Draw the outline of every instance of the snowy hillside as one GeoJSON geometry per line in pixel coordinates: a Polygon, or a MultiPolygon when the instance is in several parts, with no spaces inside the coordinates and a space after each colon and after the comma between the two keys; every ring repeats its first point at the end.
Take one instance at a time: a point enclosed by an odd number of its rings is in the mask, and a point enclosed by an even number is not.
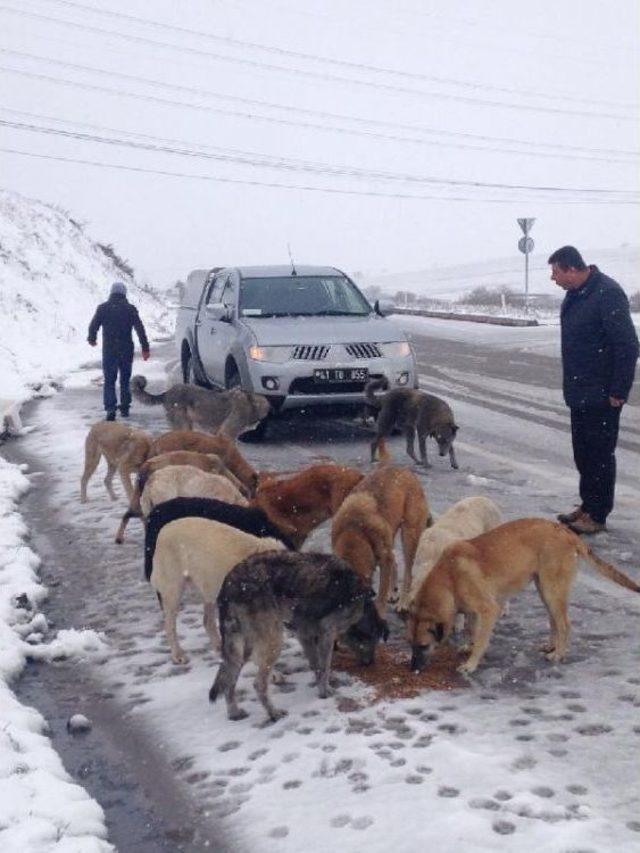
{"type": "MultiPolygon", "coordinates": [[[[456,298],[478,286],[495,287],[506,285],[517,292],[524,289],[524,256],[516,253],[511,257],[455,266],[440,266],[422,270],[378,274],[371,272],[360,280],[363,286],[377,286],[390,293],[405,289],[419,294],[447,298],[456,298]]],[[[617,280],[629,295],[640,290],[640,247],[623,246],[616,249],[583,251],[585,262],[597,264],[601,271],[617,280]]],[[[546,253],[536,251],[530,258],[530,292],[563,294],[550,280],[546,253]]]]}
{"type": "Polygon", "coordinates": [[[125,264],[119,266],[117,260],[86,233],[85,228],[60,209],[12,192],[0,190],[0,350],[0,401],[23,399],[29,395],[28,384],[59,377],[66,371],[97,355],[86,343],[87,327],[97,305],[107,298],[110,284],[117,279],[127,283],[130,299],[138,308],[152,340],[154,335],[167,332],[172,326],[172,319],[160,298],[133,278],[125,264]]]}

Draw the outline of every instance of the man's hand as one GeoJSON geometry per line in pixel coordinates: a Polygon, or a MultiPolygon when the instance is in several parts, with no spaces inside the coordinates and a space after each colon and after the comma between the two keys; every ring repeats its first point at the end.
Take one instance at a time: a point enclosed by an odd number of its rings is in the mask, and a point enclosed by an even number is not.
{"type": "Polygon", "coordinates": [[[143,361],[147,361],[149,359],[150,355],[150,351],[148,350],[143,350],[142,353],[142,357],[143,361]]]}
{"type": "Polygon", "coordinates": [[[615,408],[619,408],[624,404],[625,400],[612,396],[609,397],[609,402],[611,406],[615,408]]]}

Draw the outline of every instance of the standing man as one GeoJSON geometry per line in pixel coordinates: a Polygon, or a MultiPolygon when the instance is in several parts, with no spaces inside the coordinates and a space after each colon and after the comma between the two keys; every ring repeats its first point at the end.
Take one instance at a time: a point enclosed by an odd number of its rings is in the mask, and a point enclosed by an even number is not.
{"type": "Polygon", "coordinates": [[[574,460],[580,476],[579,488],[581,505],[572,512],[558,515],[558,519],[579,534],[594,534],[606,530],[606,518],[613,508],[616,471],[615,451],[621,412],[632,387],[639,348],[637,335],[631,318],[628,299],[618,283],[600,272],[595,265],[587,266],[577,249],[566,245],[554,252],[548,259],[552,272],[551,277],[566,293],[561,309],[561,334],[564,399],[570,409],[574,460]]]}
{"type": "Polygon", "coordinates": [[[130,383],[134,348],[131,329],[135,329],[141,347],[143,360],[147,360],[150,355],[149,345],[145,330],[136,307],[129,303],[126,297],[126,285],[121,282],[115,282],[111,287],[108,301],[99,305],[89,327],[87,340],[91,346],[96,346],[98,330],[102,327],[102,361],[104,380],[103,397],[107,421],[114,421],[116,417],[117,402],[116,391],[116,379],[120,374],[120,412],[123,417],[128,417],[131,402],[130,383]]]}

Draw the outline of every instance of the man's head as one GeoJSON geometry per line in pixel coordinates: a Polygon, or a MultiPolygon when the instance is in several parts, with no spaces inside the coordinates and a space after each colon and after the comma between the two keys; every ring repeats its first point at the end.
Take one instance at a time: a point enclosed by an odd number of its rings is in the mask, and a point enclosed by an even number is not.
{"type": "Polygon", "coordinates": [[[110,296],[119,295],[125,296],[127,291],[126,285],[123,282],[117,281],[111,285],[110,296]]]}
{"type": "Polygon", "coordinates": [[[585,263],[581,255],[574,246],[564,246],[557,250],[549,257],[548,261],[552,269],[551,278],[558,286],[567,291],[574,290],[582,286],[590,275],[590,269],[585,263]]]}

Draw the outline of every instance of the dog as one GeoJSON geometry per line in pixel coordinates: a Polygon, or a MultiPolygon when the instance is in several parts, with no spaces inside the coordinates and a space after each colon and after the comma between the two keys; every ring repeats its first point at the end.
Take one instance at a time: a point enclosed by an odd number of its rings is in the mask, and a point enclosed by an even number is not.
{"type": "Polygon", "coordinates": [[[80,486],[81,502],[86,503],[88,499],[87,494],[88,483],[103,456],[107,463],[107,472],[104,483],[109,495],[112,500],[118,499],[111,482],[117,470],[130,502],[134,491],[131,478],[140,468],[146,460],[150,450],[152,438],[149,433],[121,423],[101,421],[91,427],[85,439],[85,463],[80,486]]]}
{"type": "Polygon", "coordinates": [[[189,517],[213,520],[258,537],[263,537],[277,539],[286,549],[293,550],[295,546],[291,539],[274,524],[262,509],[255,507],[246,507],[230,504],[211,498],[178,497],[160,504],[154,508],[148,516],[145,534],[144,574],[148,581],[151,575],[154,555],[159,534],[166,525],[176,520],[189,517]]]}
{"type": "Polygon", "coordinates": [[[446,547],[456,541],[470,539],[497,527],[502,521],[501,512],[494,502],[483,496],[473,496],[461,500],[448,509],[445,513],[437,518],[429,528],[421,534],[413,566],[413,576],[410,600],[418,596],[422,584],[446,547]]]}
{"type": "Polygon", "coordinates": [[[425,580],[410,607],[407,630],[407,638],[412,647],[411,670],[422,671],[432,649],[451,633],[456,615],[459,611],[473,618],[471,655],[457,670],[465,674],[473,673],[484,656],[494,627],[506,601],[522,589],[533,579],[550,616],[550,642],[542,648],[548,661],[558,662],[564,659],[567,651],[570,625],[567,612],[568,598],[579,558],[588,561],[600,573],[615,583],[635,592],[640,592],[640,585],[594,554],[579,536],[558,523],[538,518],[527,518],[506,523],[468,541],[460,541],[447,547],[425,580]]]}
{"type": "Polygon", "coordinates": [[[233,473],[228,469],[217,455],[199,453],[192,451],[172,451],[148,459],[139,469],[133,494],[129,507],[122,517],[115,539],[116,544],[122,544],[128,521],[132,518],[141,518],[145,515],[141,508],[141,495],[149,478],[157,471],[165,467],[179,465],[187,465],[204,472],[218,474],[225,477],[245,498],[249,498],[249,491],[233,473]]]}
{"type": "Polygon", "coordinates": [[[356,469],[333,464],[321,464],[312,466],[286,479],[275,479],[270,476],[260,478],[252,504],[262,509],[269,517],[294,543],[296,548],[300,548],[311,531],[318,525],[334,515],[346,496],[362,479],[364,475],[356,469]]]}
{"type": "Polygon", "coordinates": [[[376,566],[380,566],[380,578],[376,602],[380,615],[384,616],[391,588],[396,585],[397,572],[393,546],[397,530],[401,531],[405,567],[399,609],[405,609],[411,585],[412,569],[419,540],[430,519],[429,505],[419,480],[409,469],[385,464],[365,476],[350,492],[334,516],[332,526],[332,548],[335,554],[343,559],[370,585],[376,566]]]}
{"type": "Polygon", "coordinates": [[[190,451],[206,454],[214,454],[220,458],[224,464],[246,488],[248,496],[253,496],[258,480],[258,473],[243,456],[238,449],[234,440],[225,435],[220,433],[213,435],[197,431],[183,430],[166,432],[152,441],[148,456],[149,460],[163,453],[181,450],[190,451]]]}
{"type": "Polygon", "coordinates": [[[161,394],[150,394],[146,389],[147,381],[144,376],[136,375],[131,380],[132,395],[140,402],[147,405],[160,405],[164,407],[167,419],[174,430],[191,430],[198,428],[214,433],[218,431],[234,439],[243,433],[256,427],[271,411],[270,403],[265,396],[235,388],[225,391],[214,391],[190,384],[176,384],[161,394]]]}
{"type": "Polygon", "coordinates": [[[372,604],[370,589],[345,563],[330,554],[273,552],[256,554],[239,563],[225,578],[218,597],[222,646],[222,662],[209,694],[210,701],[214,702],[222,692],[225,696],[229,720],[240,720],[248,715],[236,702],[235,687],[242,667],[251,657],[259,668],[254,684],[257,694],[271,721],[279,720],[286,712],[274,707],[268,695],[269,676],[282,648],[284,623],[288,624],[299,640],[315,676],[320,699],[330,695],[329,676],[334,646],[339,635],[357,653],[361,663],[373,663],[377,641],[388,638],[388,628],[372,604]]]}
{"type": "Polygon", "coordinates": [[[395,388],[384,394],[381,400],[375,397],[374,391],[388,389],[388,379],[382,378],[368,381],[365,387],[365,393],[368,406],[379,411],[376,423],[376,436],[371,443],[371,462],[375,461],[377,452],[383,461],[389,460],[389,456],[385,441],[396,426],[402,430],[406,439],[406,453],[417,463],[429,468],[426,443],[427,437],[436,439],[440,457],[449,454],[451,467],[457,470],[458,466],[453,443],[459,428],[455,423],[452,410],[444,400],[418,389],[395,388]],[[415,456],[415,438],[417,432],[420,460],[415,456]]]}

